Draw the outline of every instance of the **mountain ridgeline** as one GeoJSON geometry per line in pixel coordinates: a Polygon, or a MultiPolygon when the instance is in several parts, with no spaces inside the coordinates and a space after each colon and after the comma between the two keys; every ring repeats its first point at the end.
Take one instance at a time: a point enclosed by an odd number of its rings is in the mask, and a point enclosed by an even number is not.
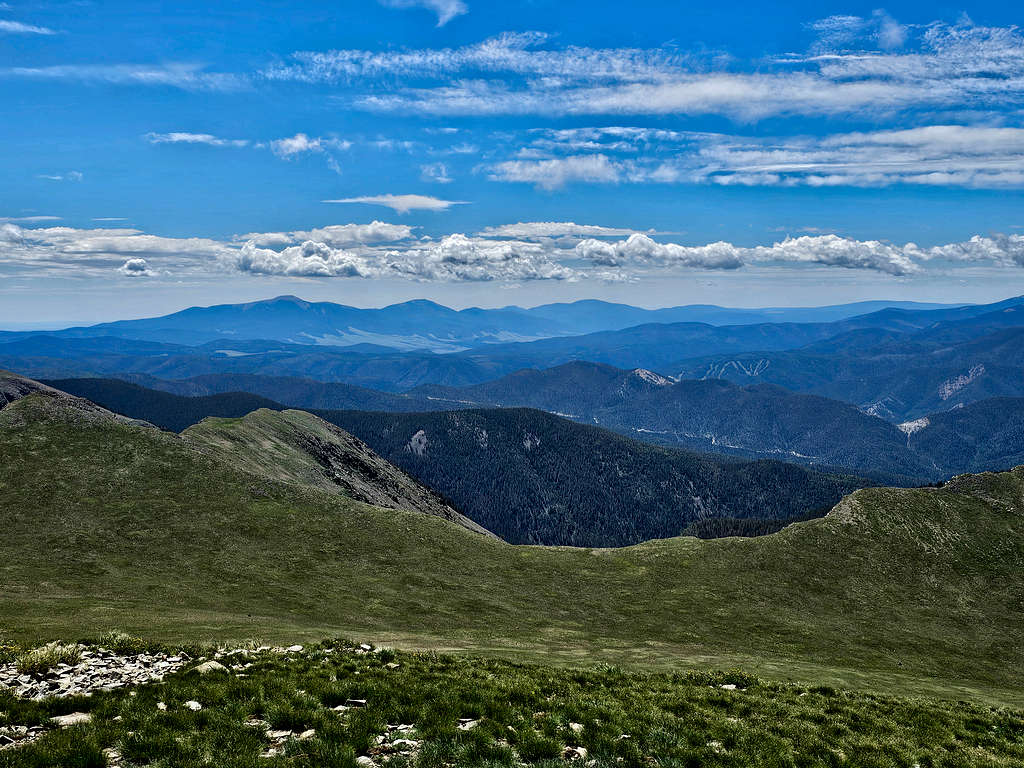
{"type": "MultiPolygon", "coordinates": [[[[534,409],[488,409],[484,410],[406,414],[320,410],[313,413],[363,441],[377,453],[450,501],[459,512],[511,543],[595,546],[618,546],[678,535],[690,525],[717,518],[772,521],[763,527],[751,526],[745,530],[770,530],[789,518],[823,513],[847,493],[873,481],[844,472],[821,472],[778,461],[747,461],[661,448],[534,409]]],[[[251,396],[240,396],[237,409],[225,408],[233,395],[188,398],[149,390],[120,381],[70,380],[55,383],[77,394],[86,392],[107,408],[178,432],[184,421],[199,425],[186,430],[185,437],[215,429],[235,455],[242,450],[230,438],[229,422],[202,421],[207,415],[245,417],[251,396]],[[203,413],[205,406],[216,406],[218,414],[203,413]]],[[[249,432],[285,406],[277,404],[242,420],[249,432]]],[[[270,441],[256,442],[268,472],[277,462],[270,441]]],[[[700,531],[734,531],[739,529],[706,525],[700,531]]]]}

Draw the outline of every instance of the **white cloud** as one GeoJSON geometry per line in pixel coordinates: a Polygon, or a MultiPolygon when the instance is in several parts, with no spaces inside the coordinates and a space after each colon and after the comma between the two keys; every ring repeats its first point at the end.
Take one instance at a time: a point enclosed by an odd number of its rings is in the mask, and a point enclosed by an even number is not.
{"type": "Polygon", "coordinates": [[[521,239],[533,239],[575,237],[628,237],[636,230],[592,225],[583,225],[570,222],[520,222],[513,224],[509,224],[486,228],[479,233],[482,237],[491,237],[521,239]]]}
{"type": "Polygon", "coordinates": [[[906,28],[882,12],[868,18],[833,17],[815,25],[819,38],[809,53],[745,63],[732,59],[696,58],[665,47],[652,49],[552,47],[550,37],[541,33],[506,34],[464,47],[397,51],[334,50],[297,52],[285,63],[263,71],[264,78],[311,82],[366,83],[363,91],[352,96],[354,105],[368,110],[439,115],[615,115],[718,114],[745,121],[780,115],[819,116],[899,114],[909,109],[1006,109],[1024,104],[1024,36],[1016,27],[982,27],[966,21],[953,25],[938,23],[906,28]],[[394,78],[405,78],[396,88],[394,78]]]}
{"type": "Polygon", "coordinates": [[[743,265],[743,250],[728,243],[719,242],[700,246],[684,246],[673,243],[658,243],[644,234],[632,234],[626,240],[615,243],[609,243],[592,239],[581,241],[575,248],[576,255],[580,258],[601,266],[620,266],[632,264],[673,266],[706,269],[737,269],[743,265]]]}
{"type": "Polygon", "coordinates": [[[535,244],[474,239],[461,234],[452,234],[438,241],[421,242],[400,250],[361,252],[333,248],[324,243],[309,241],[277,251],[245,243],[235,261],[238,269],[251,273],[316,277],[396,278],[447,282],[512,281],[528,280],[571,279],[578,277],[576,272],[552,259],[545,249],[535,244]]]}
{"type": "Polygon", "coordinates": [[[146,259],[142,258],[132,258],[125,261],[123,265],[118,270],[122,275],[133,277],[146,277],[155,275],[156,273],[149,269],[146,259]]]}
{"type": "Polygon", "coordinates": [[[878,271],[893,275],[909,275],[922,271],[912,257],[918,252],[913,244],[901,247],[874,241],[861,241],[830,235],[789,238],[768,246],[741,247],[724,241],[697,246],[685,246],[672,243],[658,243],[643,234],[634,234],[624,241],[613,243],[587,239],[576,246],[576,256],[596,264],[606,266],[647,265],[676,266],[705,269],[737,269],[747,263],[762,262],[779,264],[792,263],[812,264],[878,271]]]}
{"type": "Polygon", "coordinates": [[[48,36],[57,34],[56,31],[48,28],[26,24],[20,22],[7,20],[0,20],[0,34],[31,34],[48,36]]]}
{"type": "Polygon", "coordinates": [[[292,63],[267,68],[262,74],[269,79],[311,82],[329,82],[400,75],[412,78],[429,78],[473,72],[496,73],[592,80],[638,80],[664,73],[669,67],[684,62],[686,58],[668,50],[567,48],[562,50],[545,50],[538,48],[549,40],[549,35],[539,32],[503,33],[476,44],[455,48],[396,51],[335,50],[326,52],[302,51],[292,54],[292,63]]]}
{"type": "Polygon", "coordinates": [[[983,125],[928,125],[908,129],[792,137],[758,137],[621,127],[531,131],[527,134],[528,145],[516,151],[517,158],[489,165],[491,180],[526,181],[551,189],[572,181],[599,183],[617,182],[762,186],[849,186],[876,187],[896,184],[993,188],[1024,185],[1024,128],[983,125]],[[561,152],[574,152],[586,146],[600,151],[593,154],[560,156],[561,152]]]}
{"type": "Polygon", "coordinates": [[[5,222],[0,225],[0,242],[13,243],[21,243],[24,239],[23,230],[15,224],[5,222]]]}
{"type": "Polygon", "coordinates": [[[334,247],[341,247],[392,242],[408,239],[413,236],[413,226],[392,224],[375,220],[369,224],[355,224],[333,225],[302,231],[259,233],[251,233],[234,237],[235,241],[252,242],[258,246],[285,246],[308,240],[322,242],[334,247]]]}
{"type": "Polygon", "coordinates": [[[1015,234],[986,237],[975,235],[967,241],[913,251],[915,256],[922,259],[937,259],[955,262],[991,262],[1006,266],[1024,266],[1024,236],[1015,234]]]}
{"type": "Polygon", "coordinates": [[[433,163],[420,166],[422,181],[445,184],[450,183],[454,180],[450,175],[448,166],[444,163],[433,163]]]}
{"type": "Polygon", "coordinates": [[[941,274],[976,264],[1008,269],[1024,269],[1024,235],[976,236],[962,242],[927,247],[848,238],[832,234],[792,237],[766,245],[741,246],[724,241],[692,246],[658,241],[637,232],[612,242],[598,239],[624,230],[563,222],[509,224],[475,236],[456,233],[437,239],[414,240],[412,227],[377,222],[367,225],[341,225],[279,233],[258,233],[222,241],[198,237],[170,238],[126,228],[82,229],[67,227],[26,228],[8,221],[0,224],[5,275],[58,276],[109,276],[112,270],[124,275],[179,279],[235,271],[270,275],[459,282],[593,279],[623,281],[698,270],[735,270],[754,265],[762,269],[783,270],[802,266],[870,271],[908,279],[928,272],[941,274]],[[578,241],[584,232],[593,236],[578,241]]]}
{"type": "Polygon", "coordinates": [[[151,132],[146,134],[144,138],[152,144],[201,144],[220,147],[247,147],[250,141],[242,139],[233,140],[220,138],[210,134],[201,134],[185,132],[155,133],[151,132]]]}
{"type": "Polygon", "coordinates": [[[901,247],[877,241],[862,241],[830,235],[787,238],[770,246],[760,246],[746,250],[752,260],[784,263],[789,262],[816,264],[856,269],[868,269],[895,275],[910,275],[920,272],[921,268],[910,256],[914,248],[913,244],[901,247]]]}
{"type": "Polygon", "coordinates": [[[603,183],[618,183],[622,178],[621,167],[602,154],[596,155],[582,155],[542,160],[512,160],[497,163],[490,167],[489,178],[497,181],[520,182],[531,183],[542,189],[553,190],[572,182],[603,183]]]}
{"type": "Polygon", "coordinates": [[[21,78],[39,80],[63,80],[120,85],[162,86],[194,91],[237,91],[248,87],[247,77],[230,73],[206,72],[204,65],[186,62],[173,62],[159,65],[114,64],[110,65],[58,65],[42,67],[12,67],[0,69],[0,78],[21,78]]]}
{"type": "Polygon", "coordinates": [[[55,174],[42,174],[38,175],[38,178],[53,181],[71,181],[76,182],[84,180],[84,174],[78,171],[70,171],[65,173],[55,174]]]}
{"type": "Polygon", "coordinates": [[[289,158],[295,155],[310,152],[321,152],[324,148],[320,138],[310,138],[306,133],[298,133],[291,137],[275,140],[270,142],[271,150],[276,154],[282,157],[289,158]]]}
{"type": "Polygon", "coordinates": [[[399,195],[385,194],[373,196],[364,196],[340,199],[323,200],[324,203],[341,204],[367,204],[388,207],[400,214],[404,214],[414,210],[443,211],[454,205],[468,204],[464,201],[450,201],[428,196],[413,194],[399,195]]]}
{"type": "Polygon", "coordinates": [[[433,11],[437,16],[437,26],[441,27],[448,23],[454,17],[467,13],[468,9],[465,3],[461,0],[377,0],[383,5],[395,8],[407,8],[418,7],[433,11]]]}
{"type": "Polygon", "coordinates": [[[29,216],[7,217],[0,217],[0,223],[35,223],[55,221],[61,220],[62,217],[47,215],[27,215],[29,216]]]}

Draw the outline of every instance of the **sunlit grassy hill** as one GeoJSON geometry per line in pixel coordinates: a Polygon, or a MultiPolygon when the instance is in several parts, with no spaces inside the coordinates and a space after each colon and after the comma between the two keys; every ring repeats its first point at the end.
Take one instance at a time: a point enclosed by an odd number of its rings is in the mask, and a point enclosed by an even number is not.
{"type": "Polygon", "coordinates": [[[268,640],[352,636],[412,647],[458,648],[522,658],[669,667],[741,665],[772,678],[827,682],[909,693],[933,691],[1000,701],[1024,701],[1024,506],[1024,470],[959,478],[940,489],[857,491],[823,519],[792,525],[778,534],[750,539],[668,539],[617,550],[514,547],[425,514],[375,508],[306,485],[254,474],[192,448],[178,436],[83,410],[75,402],[35,393],[0,410],[0,626],[24,641],[91,635],[116,627],[166,641],[260,637],[268,640]]]}

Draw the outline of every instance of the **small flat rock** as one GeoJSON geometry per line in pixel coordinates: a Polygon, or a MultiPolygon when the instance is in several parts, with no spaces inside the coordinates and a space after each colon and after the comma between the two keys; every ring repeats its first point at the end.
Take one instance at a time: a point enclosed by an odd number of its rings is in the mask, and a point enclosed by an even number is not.
{"type": "Polygon", "coordinates": [[[579,723],[572,722],[568,724],[571,732],[578,735],[582,733],[584,729],[583,725],[579,723]]]}
{"type": "Polygon", "coordinates": [[[303,732],[297,737],[301,741],[309,739],[315,736],[316,733],[315,729],[309,729],[303,732]]]}
{"type": "Polygon", "coordinates": [[[563,752],[563,759],[571,761],[580,760],[586,760],[588,753],[586,749],[582,747],[574,747],[570,746],[565,748],[563,752]]]}
{"type": "Polygon", "coordinates": [[[271,730],[266,733],[269,739],[276,741],[281,741],[286,740],[292,736],[293,732],[289,730],[271,730]]]}
{"type": "Polygon", "coordinates": [[[90,722],[92,718],[91,714],[85,713],[78,712],[51,718],[52,722],[62,728],[71,727],[90,722]]]}
{"type": "Polygon", "coordinates": [[[461,730],[466,731],[476,727],[479,723],[479,720],[467,720],[463,721],[461,719],[457,729],[461,730]]]}
{"type": "Polygon", "coordinates": [[[199,711],[202,709],[202,705],[198,702],[194,700],[190,700],[185,702],[183,706],[187,709],[194,711],[199,711]]]}
{"type": "Polygon", "coordinates": [[[346,706],[350,708],[362,708],[366,707],[367,700],[363,699],[348,699],[345,703],[346,706]]]}
{"type": "Polygon", "coordinates": [[[376,765],[372,759],[366,756],[360,756],[355,759],[355,764],[363,768],[376,768],[376,765]]]}
{"type": "Polygon", "coordinates": [[[166,711],[167,707],[166,703],[161,701],[162,702],[157,702],[156,707],[158,710],[162,711],[166,711]]]}
{"type": "Polygon", "coordinates": [[[194,669],[200,674],[207,674],[217,672],[228,672],[227,668],[222,664],[216,661],[213,660],[202,663],[194,669]]]}
{"type": "Polygon", "coordinates": [[[290,653],[297,653],[303,651],[303,646],[298,644],[287,647],[285,650],[290,653]]]}
{"type": "Polygon", "coordinates": [[[737,685],[733,684],[723,684],[719,686],[719,687],[724,690],[728,690],[733,691],[737,690],[737,685]]]}

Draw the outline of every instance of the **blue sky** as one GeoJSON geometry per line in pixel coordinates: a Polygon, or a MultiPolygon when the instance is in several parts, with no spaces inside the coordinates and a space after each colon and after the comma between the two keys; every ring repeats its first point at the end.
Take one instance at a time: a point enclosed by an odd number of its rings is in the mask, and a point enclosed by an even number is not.
{"type": "Polygon", "coordinates": [[[455,306],[523,304],[590,296],[653,305],[706,302],[740,305],[812,304],[871,298],[986,300],[1024,292],[1024,41],[1021,11],[1010,3],[939,4],[745,3],[592,2],[443,0],[216,3],[28,2],[8,0],[0,6],[0,161],[0,324],[55,323],[151,314],[192,304],[253,299],[283,293],[369,305],[426,296],[455,306]]]}

